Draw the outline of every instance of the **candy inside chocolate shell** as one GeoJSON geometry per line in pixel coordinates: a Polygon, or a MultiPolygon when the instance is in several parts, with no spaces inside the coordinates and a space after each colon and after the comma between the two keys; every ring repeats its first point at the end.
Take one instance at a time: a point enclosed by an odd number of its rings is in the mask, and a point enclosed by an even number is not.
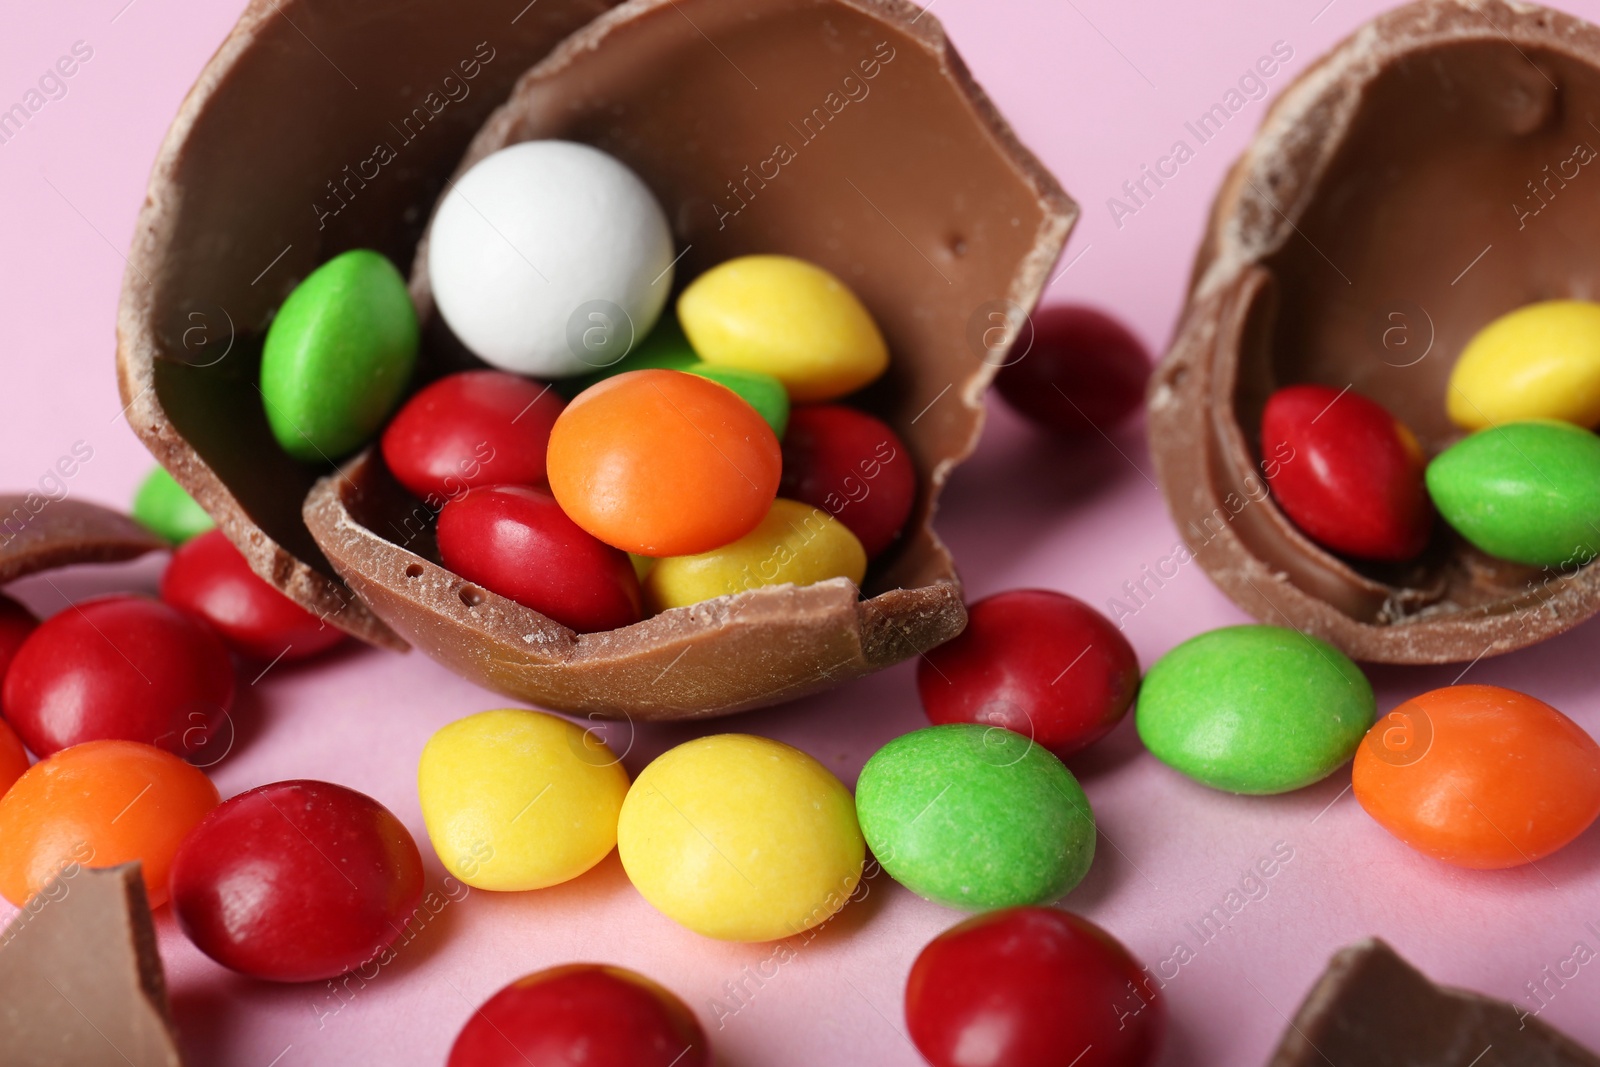
{"type": "Polygon", "coordinates": [[[1531,301],[1600,295],[1600,210],[1585,188],[1600,136],[1600,29],[1540,6],[1489,1],[1426,0],[1390,12],[1361,29],[1286,89],[1217,198],[1177,338],[1150,385],[1151,446],[1170,508],[1195,557],[1223,590],[1253,616],[1322,636],[1361,660],[1409,663],[1462,661],[1513,650],[1562,631],[1600,610],[1600,572],[1593,564],[1546,572],[1489,558],[1440,525],[1422,557],[1406,565],[1357,564],[1326,551],[1297,531],[1267,493],[1258,431],[1264,402],[1276,388],[1305,381],[1354,390],[1379,402],[1412,429],[1430,457],[1462,435],[1445,417],[1449,369],[1470,337],[1493,318],[1531,301]]]}
{"type": "MultiPolygon", "coordinates": [[[[468,137],[519,72],[602,6],[545,0],[517,18],[433,1],[395,9],[303,2],[255,3],[189,98],[158,163],[125,289],[118,362],[134,428],[268,579],[301,603],[376,644],[414,643],[482,685],[549,707],[647,719],[707,716],[787,699],[893,663],[957,634],[966,619],[952,559],[928,526],[940,486],[977,440],[983,392],[1005,355],[992,327],[1014,322],[1036,301],[1077,209],[997,116],[929,15],[894,0],[635,0],[595,20],[531,71],[468,148],[468,137]],[[816,261],[849,282],[877,319],[892,349],[892,370],[860,400],[900,433],[920,474],[919,499],[901,543],[869,572],[863,601],[847,582],[761,590],[669,612],[620,631],[581,636],[442,569],[430,539],[428,511],[399,488],[372,452],[308,490],[327,469],[291,462],[271,445],[255,384],[261,330],[296,279],[343,248],[367,245],[407,265],[445,181],[498,146],[536,137],[560,137],[601,146],[635,169],[665,205],[682,255],[679,279],[747,251],[789,253],[816,261]],[[469,92],[406,140],[412,106],[482,49],[491,50],[469,92]],[[342,168],[370,175],[375,142],[395,146],[395,156],[361,185],[342,168]],[[229,354],[207,330],[222,311],[233,325],[229,354]]],[[[471,364],[437,318],[421,277],[412,284],[426,331],[419,381],[471,364]]]]}

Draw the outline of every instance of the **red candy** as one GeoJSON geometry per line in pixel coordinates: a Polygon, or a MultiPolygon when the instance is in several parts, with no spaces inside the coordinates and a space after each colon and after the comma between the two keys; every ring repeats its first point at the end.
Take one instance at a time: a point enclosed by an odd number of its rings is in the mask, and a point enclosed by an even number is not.
{"type": "Polygon", "coordinates": [[[1119,322],[1092,308],[1077,306],[1052,306],[1033,313],[1031,346],[1026,328],[1009,358],[1014,360],[999,371],[995,384],[999,393],[1014,409],[1041,426],[1065,437],[1090,436],[1110,431],[1141,405],[1150,370],[1150,359],[1141,342],[1119,322]]]}
{"type": "Polygon", "coordinates": [[[28,748],[41,758],[72,745],[92,740],[117,739],[147,743],[182,756],[201,750],[230,709],[236,680],[227,648],[207,624],[152,598],[119,595],[95,599],[67,608],[43,622],[19,649],[3,682],[4,713],[28,748]]]}
{"type": "Polygon", "coordinates": [[[4,720],[0,718],[0,796],[4,795],[11,786],[30,766],[28,757],[21,741],[12,729],[4,720]]]}
{"type": "Polygon", "coordinates": [[[1165,1031],[1165,1001],[1133,957],[1115,938],[1082,917],[1053,908],[1022,907],[976,916],[948,930],[927,945],[912,966],[906,989],[905,1010],[911,1039],[932,1067],[1139,1067],[1153,1062],[1165,1031]]]}
{"type": "Polygon", "coordinates": [[[434,382],[414,395],[389,423],[380,442],[385,462],[406,489],[436,508],[477,486],[501,484],[535,484],[545,481],[547,447],[552,426],[564,407],[564,401],[546,385],[494,369],[457,373],[434,382]]]}
{"type": "Polygon", "coordinates": [[[480,487],[445,505],[439,516],[436,534],[443,564],[462,577],[535,610],[580,633],[610,630],[639,621],[642,613],[640,585],[628,555],[599,541],[567,517],[549,491],[525,486],[480,487]]]}
{"type": "Polygon", "coordinates": [[[678,997],[649,979],[620,967],[575,963],[534,973],[504,987],[471,1016],[453,1045],[446,1067],[666,1067],[711,1067],[710,1046],[695,1017],[678,997]]]}
{"type": "Polygon", "coordinates": [[[315,781],[285,781],[252,789],[217,806],[183,840],[170,875],[171,900],[181,929],[203,952],[222,965],[251,976],[280,981],[309,981],[333,978],[381,955],[399,938],[422,894],[424,874],[417,846],[400,820],[372,798],[341,786],[315,781]]]}
{"type": "Polygon", "coordinates": [[[961,635],[928,653],[918,665],[917,684],[924,710],[932,723],[975,723],[1003,727],[1026,736],[1062,758],[1100,739],[1122,719],[1137,689],[1140,675],[1136,654],[1122,634],[1101,614],[1075,598],[1044,590],[1015,590],[994,595],[969,606],[969,623],[961,635]]]}
{"type": "Polygon", "coordinates": [[[169,604],[204,619],[241,655],[263,660],[300,659],[320,652],[342,641],[343,633],[294,603],[255,574],[239,552],[219,529],[195,537],[176,549],[161,581],[161,597],[169,604]]]}
{"type": "Polygon", "coordinates": [[[1379,404],[1351,390],[1343,391],[1319,385],[1297,385],[1280,389],[1270,397],[1263,411],[1261,441],[1264,464],[1272,494],[1288,517],[1309,537],[1333,551],[1364,559],[1400,562],[1415,557],[1426,546],[1434,517],[1424,484],[1425,459],[1411,433],[1379,404]]]}
{"type": "Polygon", "coordinates": [[[843,522],[860,541],[869,559],[876,557],[896,539],[909,516],[917,490],[916,472],[905,445],[888,425],[871,415],[840,405],[819,405],[793,409],[782,445],[783,466],[778,496],[821,508],[843,522]]]}
{"type": "Polygon", "coordinates": [[[0,595],[0,680],[4,677],[14,656],[28,636],[38,627],[39,621],[29,610],[10,598],[0,595]]]}

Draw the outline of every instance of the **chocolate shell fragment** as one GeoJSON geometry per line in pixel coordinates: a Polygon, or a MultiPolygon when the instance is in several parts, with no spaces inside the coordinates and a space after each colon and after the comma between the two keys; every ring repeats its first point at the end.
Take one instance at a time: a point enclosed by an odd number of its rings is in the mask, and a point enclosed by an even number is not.
{"type": "Polygon", "coordinates": [[[1599,1057],[1516,1006],[1466,991],[1436,986],[1379,939],[1369,939],[1338,951],[1297,1012],[1267,1067],[1580,1067],[1600,1067],[1599,1057]]]}
{"type": "Polygon", "coordinates": [[[125,514],[95,504],[72,499],[47,499],[34,494],[20,495],[0,495],[0,585],[36,572],[76,564],[126,561],[170,546],[125,514]]]}
{"type": "Polygon", "coordinates": [[[1175,523],[1205,570],[1238,605],[1258,618],[1322,636],[1359,660],[1406,663],[1466,661],[1535,643],[1600,612],[1600,565],[1547,572],[1487,558],[1439,523],[1433,544],[1411,565],[1374,565],[1344,560],[1313,543],[1293,526],[1266,492],[1259,438],[1262,407],[1276,388],[1305,381],[1354,390],[1379,402],[1413,430],[1430,457],[1460,437],[1446,417],[1445,390],[1451,366],[1468,339],[1491,319],[1529,302],[1560,297],[1592,298],[1600,288],[1600,209],[1583,188],[1600,139],[1588,118],[1600,113],[1600,28],[1541,6],[1494,0],[1425,0],[1391,11],[1361,29],[1287,87],[1220,191],[1195,267],[1188,306],[1148,394],[1150,446],[1175,523]]]}
{"type": "Polygon", "coordinates": [[[170,1016],[164,974],[138,863],[94,870],[71,864],[34,897],[0,934],[0,1060],[10,1067],[105,1067],[114,1063],[135,1067],[181,1067],[182,1062],[170,1016]]]}

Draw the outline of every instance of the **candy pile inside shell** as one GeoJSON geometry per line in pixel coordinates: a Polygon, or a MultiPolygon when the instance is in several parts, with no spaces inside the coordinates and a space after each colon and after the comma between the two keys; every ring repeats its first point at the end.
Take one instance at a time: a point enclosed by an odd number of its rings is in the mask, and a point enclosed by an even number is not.
{"type": "Polygon", "coordinates": [[[1536,300],[1592,296],[1600,287],[1600,260],[1588,252],[1600,237],[1600,212],[1580,187],[1600,140],[1587,118],[1600,106],[1600,28],[1550,9],[1495,0],[1423,0],[1380,16],[1302,74],[1277,102],[1216,200],[1177,338],[1152,381],[1148,400],[1152,454],[1177,526],[1204,569],[1235,602],[1258,618],[1321,636],[1360,660],[1409,663],[1466,661],[1535,643],[1600,612],[1600,567],[1543,571],[1489,558],[1439,524],[1421,558],[1408,564],[1353,563],[1323,550],[1292,525],[1267,492],[1260,444],[1261,409],[1275,389],[1300,382],[1349,389],[1379,402],[1414,431],[1425,453],[1435,456],[1462,434],[1446,417],[1450,368],[1469,339],[1495,317],[1536,300]]]}

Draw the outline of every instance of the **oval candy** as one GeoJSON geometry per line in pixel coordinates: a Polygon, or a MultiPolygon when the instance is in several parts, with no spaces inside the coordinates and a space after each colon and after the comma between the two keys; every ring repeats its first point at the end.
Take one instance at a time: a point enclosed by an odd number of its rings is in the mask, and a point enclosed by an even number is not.
{"type": "Polygon", "coordinates": [[[1471,338],[1452,369],[1446,399],[1449,418],[1458,425],[1469,430],[1535,419],[1555,419],[1591,428],[1600,423],[1600,303],[1576,300],[1550,300],[1527,305],[1494,319],[1471,338]]]}

